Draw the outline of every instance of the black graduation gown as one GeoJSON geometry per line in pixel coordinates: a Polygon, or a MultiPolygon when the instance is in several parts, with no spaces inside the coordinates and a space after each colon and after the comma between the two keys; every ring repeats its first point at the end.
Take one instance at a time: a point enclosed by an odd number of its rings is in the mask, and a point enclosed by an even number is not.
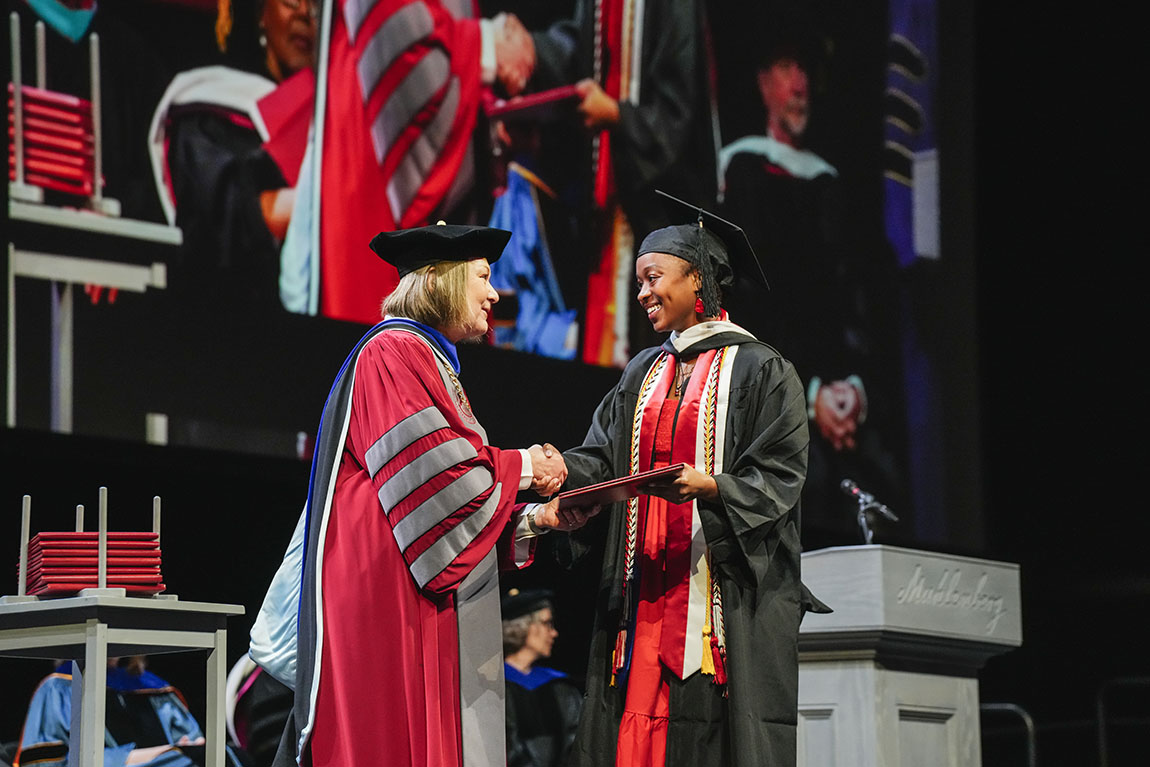
{"type": "Polygon", "coordinates": [[[507,761],[508,767],[560,767],[566,764],[566,758],[574,738],[582,704],[582,694],[576,685],[566,676],[556,676],[540,685],[528,688],[514,681],[509,674],[506,684],[506,703],[507,761]]]}
{"type": "MultiPolygon", "coordinates": [[[[671,687],[666,767],[686,765],[794,765],[796,758],[798,663],[797,642],[799,625],[805,609],[827,609],[805,591],[800,580],[800,495],[806,472],[808,437],[805,398],[802,384],[791,364],[769,345],[729,333],[696,344],[692,352],[736,342],[742,344],[733,366],[726,432],[726,471],[716,476],[721,502],[699,504],[699,513],[723,599],[729,696],[707,675],[697,673],[671,687]]],[[[595,606],[595,624],[587,674],[587,693],[570,765],[613,765],[626,690],[625,686],[611,686],[611,658],[621,611],[621,573],[626,509],[618,503],[606,509],[585,529],[566,538],[573,558],[603,546],[603,565],[595,606]]],[[[624,370],[621,380],[599,405],[583,445],[563,453],[569,469],[568,488],[577,487],[629,474],[629,436],[642,379],[660,350],[654,347],[640,352],[624,370]]]]}
{"type": "Polygon", "coordinates": [[[287,186],[277,165],[262,147],[262,139],[256,131],[236,124],[224,114],[196,104],[189,108],[173,107],[168,128],[169,141],[168,160],[176,202],[176,223],[186,235],[180,261],[174,265],[173,287],[199,302],[205,294],[213,296],[218,305],[221,295],[250,314],[254,310],[279,310],[279,244],[268,229],[260,207],[260,192],[287,186]]]}

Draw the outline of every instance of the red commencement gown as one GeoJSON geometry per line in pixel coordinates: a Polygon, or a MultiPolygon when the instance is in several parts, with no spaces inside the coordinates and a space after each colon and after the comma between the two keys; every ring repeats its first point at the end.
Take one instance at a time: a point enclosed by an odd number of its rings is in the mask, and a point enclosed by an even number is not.
{"type": "Polygon", "coordinates": [[[527,565],[531,551],[514,551],[515,499],[521,481],[521,453],[490,447],[455,377],[452,348],[409,322],[389,320],[373,329],[349,359],[325,409],[320,441],[343,428],[330,478],[324,479],[320,457],[313,472],[300,618],[295,722],[302,735],[301,765],[504,765],[503,680],[497,570],[498,559],[527,565]]]}

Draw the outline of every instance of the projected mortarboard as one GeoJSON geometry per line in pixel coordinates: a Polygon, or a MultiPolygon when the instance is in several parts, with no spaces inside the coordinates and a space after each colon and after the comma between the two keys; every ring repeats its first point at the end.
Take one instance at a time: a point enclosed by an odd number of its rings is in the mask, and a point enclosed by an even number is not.
{"type": "Polygon", "coordinates": [[[635,256],[651,252],[663,252],[683,258],[693,263],[704,257],[711,258],[720,285],[728,286],[739,278],[769,291],[770,287],[762,267],[741,227],[698,206],[693,205],[657,189],[658,194],[679,205],[694,218],[694,223],[667,227],[651,232],[643,241],[635,256]]]}
{"type": "Polygon", "coordinates": [[[486,258],[490,264],[498,260],[511,236],[509,231],[483,226],[453,225],[440,222],[435,225],[379,233],[371,241],[370,248],[384,260],[395,267],[401,277],[422,267],[444,261],[467,261],[479,258],[486,258]]]}

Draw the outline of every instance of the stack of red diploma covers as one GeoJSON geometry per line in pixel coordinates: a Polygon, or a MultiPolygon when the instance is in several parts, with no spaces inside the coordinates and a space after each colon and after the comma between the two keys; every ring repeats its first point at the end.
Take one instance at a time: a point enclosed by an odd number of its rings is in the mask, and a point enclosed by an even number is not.
{"type": "Polygon", "coordinates": [[[642,489],[645,485],[653,481],[676,476],[687,465],[680,462],[669,466],[655,469],[562,493],[559,497],[559,508],[578,507],[587,507],[595,505],[604,505],[625,500],[643,494],[642,489]]]}
{"type": "MultiPolygon", "coordinates": [[[[26,594],[40,596],[72,596],[83,589],[98,587],[98,532],[59,532],[37,534],[29,541],[26,594]]],[[[157,534],[152,532],[107,532],[106,588],[125,588],[127,593],[135,595],[152,595],[165,591],[161,575],[161,554],[157,534]]]]}
{"type": "MultiPolygon", "coordinates": [[[[91,196],[94,189],[94,139],[91,102],[74,96],[24,85],[22,89],[24,180],[27,184],[79,196],[91,196]]],[[[9,180],[16,179],[14,94],[13,83],[8,84],[9,180]]]]}

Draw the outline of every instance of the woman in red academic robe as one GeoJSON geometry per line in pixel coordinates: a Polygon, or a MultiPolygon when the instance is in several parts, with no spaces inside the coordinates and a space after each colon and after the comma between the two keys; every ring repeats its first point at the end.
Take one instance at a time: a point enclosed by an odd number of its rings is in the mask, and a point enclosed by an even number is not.
{"type": "MultiPolygon", "coordinates": [[[[298,606],[288,605],[286,626],[298,625],[294,657],[295,706],[276,763],[310,765],[505,765],[503,667],[497,570],[500,563],[524,567],[532,556],[532,537],[549,528],[572,529],[586,520],[580,512],[558,511],[557,499],[545,505],[516,505],[516,493],[529,487],[550,495],[566,475],[558,452],[537,446],[524,450],[503,450],[490,446],[461,385],[455,343],[485,334],[490,307],[499,298],[489,283],[490,263],[499,257],[511,233],[485,227],[443,225],[380,233],[371,248],[400,271],[400,283],[384,302],[385,320],[370,330],[345,362],[325,407],[318,437],[307,509],[301,522],[303,561],[298,606]]],[[[260,663],[261,630],[253,629],[253,657],[260,663]]]]}

